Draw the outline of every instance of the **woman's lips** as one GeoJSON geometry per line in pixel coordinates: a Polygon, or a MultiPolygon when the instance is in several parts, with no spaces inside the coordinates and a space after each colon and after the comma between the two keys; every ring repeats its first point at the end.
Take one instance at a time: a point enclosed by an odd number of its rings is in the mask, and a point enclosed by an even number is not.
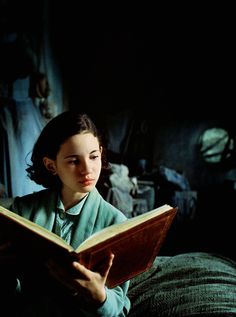
{"type": "Polygon", "coordinates": [[[83,186],[88,186],[92,184],[93,184],[94,180],[92,179],[87,179],[80,182],[83,186]]]}

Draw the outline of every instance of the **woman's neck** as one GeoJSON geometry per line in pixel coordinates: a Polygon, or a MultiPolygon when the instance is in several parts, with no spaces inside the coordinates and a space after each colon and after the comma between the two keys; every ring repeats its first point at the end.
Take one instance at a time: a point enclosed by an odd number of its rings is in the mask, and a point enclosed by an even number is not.
{"type": "Polygon", "coordinates": [[[79,203],[84,197],[88,195],[88,193],[65,193],[62,189],[61,195],[61,199],[64,206],[65,210],[67,210],[79,203]]]}

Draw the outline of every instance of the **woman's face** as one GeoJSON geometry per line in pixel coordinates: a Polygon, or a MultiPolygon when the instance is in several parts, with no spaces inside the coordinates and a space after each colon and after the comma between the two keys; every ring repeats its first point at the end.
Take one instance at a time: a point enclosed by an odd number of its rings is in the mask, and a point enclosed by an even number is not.
{"type": "Polygon", "coordinates": [[[55,161],[47,158],[44,159],[44,163],[46,167],[59,177],[62,183],[62,191],[74,194],[79,193],[84,194],[90,192],[95,186],[100,175],[102,163],[101,160],[101,155],[102,149],[99,145],[98,139],[89,133],[75,135],[69,138],[61,145],[55,161]]]}

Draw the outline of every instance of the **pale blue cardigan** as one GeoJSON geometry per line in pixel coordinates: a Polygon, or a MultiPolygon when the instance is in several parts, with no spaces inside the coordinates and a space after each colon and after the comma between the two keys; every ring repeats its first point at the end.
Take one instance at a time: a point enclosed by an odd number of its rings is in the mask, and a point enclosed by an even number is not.
{"type": "MultiPolygon", "coordinates": [[[[25,317],[37,313],[33,316],[70,316],[70,312],[75,316],[101,316],[105,317],[120,316],[127,316],[130,309],[130,301],[127,295],[129,285],[129,281],[112,289],[106,289],[107,294],[107,298],[103,305],[96,309],[88,305],[83,307],[77,303],[75,299],[67,298],[59,299],[56,294],[52,294],[54,298],[50,300],[51,293],[39,292],[37,283],[33,282],[26,286],[27,291],[26,301],[29,294],[30,298],[26,311],[30,314],[25,313],[25,317]],[[37,294],[35,302],[33,298],[34,289],[37,294]]],[[[71,245],[75,248],[79,246],[84,240],[94,233],[112,224],[121,222],[126,220],[124,214],[102,198],[96,187],[88,196],[83,206],[72,238],[71,245]]],[[[58,197],[58,193],[47,189],[21,197],[16,197],[10,209],[24,217],[53,232],[55,220],[58,197]]],[[[24,297],[24,286],[20,289],[24,297]]],[[[38,282],[41,286],[41,281],[38,282]]]]}

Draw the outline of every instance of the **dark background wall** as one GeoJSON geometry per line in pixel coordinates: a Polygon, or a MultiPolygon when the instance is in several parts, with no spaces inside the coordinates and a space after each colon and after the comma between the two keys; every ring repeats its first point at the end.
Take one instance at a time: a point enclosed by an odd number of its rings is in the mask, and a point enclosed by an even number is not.
{"type": "Polygon", "coordinates": [[[64,4],[56,4],[52,10],[52,18],[53,38],[58,58],[64,70],[65,75],[68,80],[71,101],[84,105],[96,105],[108,110],[112,104],[118,107],[142,106],[159,108],[168,107],[169,111],[179,112],[185,106],[191,107],[196,106],[193,115],[204,105],[213,110],[216,104],[229,103],[233,95],[232,91],[234,83],[230,74],[234,66],[233,59],[234,51],[233,42],[235,22],[235,8],[224,5],[205,3],[192,2],[188,4],[134,4],[123,4],[106,7],[102,5],[90,7],[85,5],[76,10],[74,3],[64,4]],[[75,82],[72,77],[76,78],[75,82]]]}

